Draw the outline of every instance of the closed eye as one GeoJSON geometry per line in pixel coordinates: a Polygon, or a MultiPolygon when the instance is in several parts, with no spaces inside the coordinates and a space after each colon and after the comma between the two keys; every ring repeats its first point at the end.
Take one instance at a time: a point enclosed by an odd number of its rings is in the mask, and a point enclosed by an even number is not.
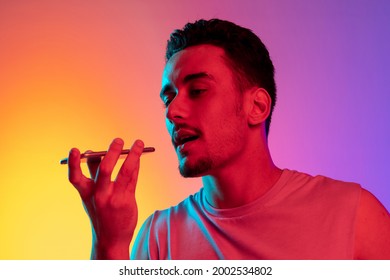
{"type": "Polygon", "coordinates": [[[205,92],[207,90],[205,89],[191,89],[190,91],[190,95],[192,96],[196,96],[201,94],[205,92]]]}
{"type": "Polygon", "coordinates": [[[161,101],[163,101],[163,107],[166,108],[168,107],[172,100],[172,98],[165,98],[161,101]]]}
{"type": "Polygon", "coordinates": [[[172,101],[175,97],[176,94],[174,92],[168,91],[160,95],[161,99],[163,103],[164,108],[167,108],[172,101]]]}

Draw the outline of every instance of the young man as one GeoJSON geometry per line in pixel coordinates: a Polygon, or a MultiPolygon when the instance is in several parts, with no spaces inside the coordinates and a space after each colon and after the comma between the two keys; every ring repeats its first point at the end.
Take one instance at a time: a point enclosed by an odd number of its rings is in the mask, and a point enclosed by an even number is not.
{"type": "MultiPolygon", "coordinates": [[[[249,30],[228,22],[215,19],[207,21],[201,20],[175,31],[168,42],[167,61],[164,71],[160,96],[166,107],[166,125],[179,160],[179,171],[185,177],[202,176],[203,186],[200,191],[176,206],[163,211],[157,211],[145,221],[135,242],[131,257],[137,259],[390,259],[390,215],[376,198],[356,184],[337,181],[321,176],[312,177],[306,174],[275,167],[268,149],[267,138],[271,117],[276,98],[273,66],[267,50],[258,37],[249,30]]],[[[107,154],[102,160],[90,160],[88,164],[92,179],[85,177],[81,171],[78,149],[72,149],[69,156],[69,179],[79,192],[92,223],[93,237],[92,259],[126,259],[129,255],[129,247],[137,221],[137,207],[134,195],[139,167],[139,160],[143,147],[142,141],[136,140],[114,183],[109,180],[123,145],[122,139],[114,139],[107,154]]]]}

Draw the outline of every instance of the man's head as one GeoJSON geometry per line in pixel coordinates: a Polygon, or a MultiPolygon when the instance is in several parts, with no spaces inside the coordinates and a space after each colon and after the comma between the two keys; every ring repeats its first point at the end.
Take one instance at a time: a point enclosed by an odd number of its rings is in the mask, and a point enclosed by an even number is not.
{"type": "Polygon", "coordinates": [[[276,87],[274,77],[274,67],[269,55],[269,53],[262,41],[250,30],[239,26],[231,22],[217,19],[199,20],[193,23],[189,23],[181,30],[176,30],[171,34],[167,44],[166,55],[166,62],[176,53],[188,47],[206,44],[214,45],[223,49],[230,65],[232,70],[235,71],[235,77],[238,90],[243,91],[250,87],[257,86],[265,89],[270,96],[272,101],[270,113],[265,123],[266,135],[268,135],[273,109],[276,102],[276,87]]]}
{"type": "Polygon", "coordinates": [[[225,21],[213,20],[209,21],[199,21],[193,24],[186,25],[183,31],[175,31],[172,35],[167,47],[167,62],[163,73],[162,88],[160,96],[166,107],[166,124],[179,160],[179,167],[181,174],[185,177],[216,175],[246,164],[255,151],[259,151],[259,145],[266,145],[266,137],[271,113],[274,101],[270,96],[275,96],[275,87],[273,77],[273,67],[267,51],[261,42],[252,32],[225,21]]]}

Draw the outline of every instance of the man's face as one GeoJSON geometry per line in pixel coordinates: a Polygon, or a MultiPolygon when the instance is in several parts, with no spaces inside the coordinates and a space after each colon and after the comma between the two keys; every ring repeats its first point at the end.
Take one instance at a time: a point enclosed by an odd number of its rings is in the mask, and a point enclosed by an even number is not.
{"type": "Polygon", "coordinates": [[[223,49],[210,45],[200,45],[187,48],[175,54],[167,63],[163,72],[161,98],[166,106],[166,125],[179,160],[179,170],[183,177],[192,177],[210,175],[214,174],[229,164],[233,164],[245,144],[245,139],[247,123],[242,107],[242,94],[237,90],[238,86],[234,83],[233,72],[228,65],[223,49]]]}

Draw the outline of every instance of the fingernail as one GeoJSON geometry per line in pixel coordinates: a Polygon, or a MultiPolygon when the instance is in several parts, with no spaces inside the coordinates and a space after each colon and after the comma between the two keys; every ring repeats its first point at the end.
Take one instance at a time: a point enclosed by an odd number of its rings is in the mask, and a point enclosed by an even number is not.
{"type": "Polygon", "coordinates": [[[123,144],[124,143],[122,139],[120,138],[115,138],[114,141],[116,144],[123,144]]]}
{"type": "Polygon", "coordinates": [[[141,148],[143,148],[144,144],[143,141],[139,140],[136,140],[135,143],[135,145],[141,148]]]}

